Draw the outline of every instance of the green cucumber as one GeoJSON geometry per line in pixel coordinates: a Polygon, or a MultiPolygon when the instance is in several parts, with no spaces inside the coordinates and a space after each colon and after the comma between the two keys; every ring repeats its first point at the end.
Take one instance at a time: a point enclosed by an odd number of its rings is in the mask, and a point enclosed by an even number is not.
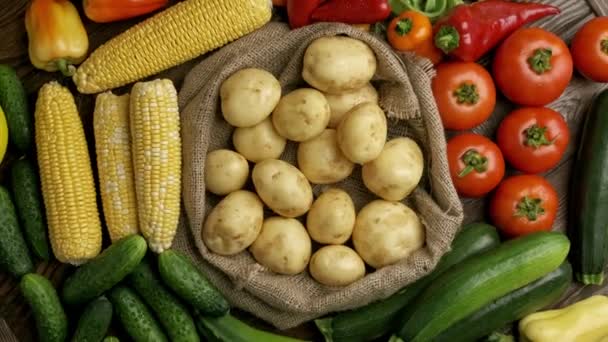
{"type": "Polygon", "coordinates": [[[566,260],[560,267],[545,276],[494,301],[464,319],[459,321],[445,330],[434,339],[435,342],[463,342],[474,341],[495,331],[534,312],[538,311],[558,301],[568,288],[572,280],[572,267],[566,260]]]}
{"type": "Polygon", "coordinates": [[[11,142],[21,151],[26,153],[32,145],[34,132],[32,118],[28,108],[27,96],[25,90],[14,69],[7,65],[0,64],[0,107],[4,110],[6,117],[9,130],[9,135],[11,142]]]}
{"type": "Polygon", "coordinates": [[[147,248],[147,244],[143,237],[136,235],[131,235],[120,240],[114,243],[107,248],[99,255],[77,269],[71,276],[66,279],[62,291],[62,297],[65,303],[69,305],[76,305],[85,303],[99,296],[104,292],[118,283],[130,273],[138,265],[145,255],[147,248]]]}
{"type": "Polygon", "coordinates": [[[36,169],[33,163],[27,159],[22,159],[13,163],[11,170],[11,187],[20,221],[24,229],[24,234],[34,254],[44,260],[50,260],[50,250],[47,235],[46,225],[44,219],[44,211],[40,191],[40,183],[36,169]]]}
{"type": "Polygon", "coordinates": [[[397,335],[405,341],[412,342],[430,341],[450,326],[480,309],[492,301],[532,282],[555,270],[565,260],[571,244],[564,234],[552,232],[537,232],[504,243],[497,248],[470,258],[442,275],[417,298],[411,318],[404,324],[397,335]]]}
{"type": "Polygon", "coordinates": [[[196,320],[197,327],[201,335],[205,337],[207,342],[303,342],[303,340],[293,338],[274,334],[266,331],[256,329],[237,319],[229,314],[219,317],[206,317],[197,315],[196,320]]]}
{"type": "Polygon", "coordinates": [[[102,342],[120,342],[120,340],[116,337],[112,336],[108,336],[104,338],[102,342]]]}
{"type": "Polygon", "coordinates": [[[417,296],[437,277],[453,266],[476,254],[481,253],[496,247],[500,244],[500,239],[496,230],[493,226],[481,223],[475,223],[464,226],[461,231],[454,239],[451,250],[444,255],[431,273],[386,299],[372,303],[361,308],[340,313],[332,317],[316,320],[315,322],[327,342],[349,342],[367,341],[386,335],[397,324],[396,318],[406,305],[417,296]]]}
{"type": "Polygon", "coordinates": [[[20,283],[20,288],[26,300],[32,309],[36,324],[39,342],[64,342],[67,337],[67,328],[68,324],[67,317],[61,305],[59,298],[55,289],[49,280],[42,276],[31,273],[23,276],[20,283]]]}
{"type": "Polygon", "coordinates": [[[102,296],[89,303],[80,316],[75,334],[72,338],[72,342],[100,342],[106,334],[111,322],[113,309],[111,303],[106,297],[102,296]]]}
{"type": "Polygon", "coordinates": [[[574,164],[571,187],[570,213],[571,219],[568,232],[572,243],[571,259],[577,280],[586,285],[592,284],[597,285],[603,284],[604,276],[604,269],[608,261],[608,211],[606,207],[608,203],[608,191],[604,191],[608,186],[608,173],[604,172],[608,164],[608,103],[608,90],[604,90],[595,100],[585,120],[583,127],[581,140],[574,164]]]}
{"type": "Polygon", "coordinates": [[[129,336],[136,342],[166,342],[168,341],[160,326],[148,308],[137,294],[131,289],[125,286],[119,285],[110,290],[108,294],[109,299],[113,305],[116,315],[129,336]]]}
{"type": "Polygon", "coordinates": [[[172,289],[175,293],[192,306],[203,314],[213,316],[220,316],[228,313],[230,307],[228,302],[222,295],[192,263],[187,257],[176,251],[172,250],[167,250],[158,255],[158,264],[159,272],[166,285],[172,289]]]}
{"type": "Polygon", "coordinates": [[[7,271],[16,277],[20,277],[27,273],[33,272],[34,266],[28,250],[28,248],[19,226],[15,208],[8,190],[0,185],[0,266],[7,271]]]}
{"type": "Polygon", "coordinates": [[[144,259],[133,271],[128,277],[128,282],[152,309],[167,332],[172,342],[177,342],[200,341],[194,322],[186,307],[170,292],[166,289],[146,259],[144,259]]]}

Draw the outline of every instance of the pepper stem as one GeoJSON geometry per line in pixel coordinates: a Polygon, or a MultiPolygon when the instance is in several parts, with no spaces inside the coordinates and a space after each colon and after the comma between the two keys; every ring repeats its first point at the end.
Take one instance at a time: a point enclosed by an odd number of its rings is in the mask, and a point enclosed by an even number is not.
{"type": "Polygon", "coordinates": [[[552,55],[552,49],[536,49],[531,57],[527,60],[530,67],[536,74],[540,75],[552,69],[551,59],[552,55]]]}
{"type": "Polygon", "coordinates": [[[413,23],[411,19],[409,18],[405,18],[407,19],[402,19],[398,21],[395,30],[398,35],[401,36],[407,35],[412,29],[413,27],[413,23]]]}
{"type": "Polygon", "coordinates": [[[64,76],[69,77],[73,76],[73,75],[75,71],[75,67],[72,65],[67,63],[67,60],[63,59],[59,59],[55,61],[58,69],[64,76]]]}
{"type": "Polygon", "coordinates": [[[605,39],[601,41],[601,49],[603,53],[608,54],[608,39],[605,39]]]}
{"type": "Polygon", "coordinates": [[[517,211],[515,216],[520,217],[525,216],[529,221],[534,221],[541,215],[545,213],[545,209],[542,206],[542,200],[539,198],[532,198],[525,196],[518,202],[516,207],[517,211]]]}
{"type": "Polygon", "coordinates": [[[526,137],[525,144],[536,149],[542,146],[546,146],[551,145],[553,141],[548,140],[546,135],[547,127],[541,127],[535,124],[534,124],[528,128],[524,131],[526,137]]]}
{"type": "Polygon", "coordinates": [[[475,149],[471,149],[464,153],[461,159],[465,166],[461,172],[457,176],[461,178],[466,176],[474,170],[479,173],[486,172],[488,164],[488,158],[482,155],[475,149]]]}
{"type": "Polygon", "coordinates": [[[478,92],[475,84],[469,83],[463,83],[453,92],[453,96],[457,97],[457,102],[460,104],[464,104],[464,103],[472,105],[476,104],[479,100],[480,96],[478,92]]]}
{"type": "Polygon", "coordinates": [[[443,52],[447,54],[456,49],[460,46],[460,35],[458,31],[455,27],[448,25],[441,27],[435,36],[434,40],[436,47],[443,51],[443,52]]]}

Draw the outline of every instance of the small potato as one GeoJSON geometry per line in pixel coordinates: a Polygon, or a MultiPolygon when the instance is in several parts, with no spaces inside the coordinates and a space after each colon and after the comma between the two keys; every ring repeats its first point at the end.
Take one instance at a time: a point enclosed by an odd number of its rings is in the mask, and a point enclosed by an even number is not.
{"type": "Polygon", "coordinates": [[[329,104],[331,111],[331,115],[329,125],[332,128],[336,128],[339,124],[346,113],[359,104],[367,102],[378,103],[378,94],[375,88],[369,83],[361,88],[351,91],[344,92],[339,94],[332,94],[326,93],[324,94],[329,104]]]}
{"type": "Polygon", "coordinates": [[[414,211],[400,202],[392,202],[381,200],[374,200],[361,209],[356,219],[355,227],[353,231],[353,243],[356,250],[366,263],[377,269],[397,262],[408,257],[412,253],[422,247],[425,242],[425,230],[420,220],[414,211]]]}
{"type": "Polygon", "coordinates": [[[246,68],[236,72],[225,80],[220,87],[220,93],[222,114],[227,122],[233,126],[238,127],[250,127],[259,123],[269,116],[279,101],[281,96],[281,86],[278,80],[270,73],[264,70],[253,68],[246,68]]]}
{"type": "Polygon", "coordinates": [[[356,215],[354,204],[350,196],[343,190],[332,188],[322,193],[313,203],[307,215],[307,219],[306,224],[308,232],[313,240],[322,244],[344,244],[350,237],[354,227],[356,215]]]}
{"type": "Polygon", "coordinates": [[[264,216],[262,203],[255,193],[243,190],[239,190],[232,193],[227,196],[214,207],[204,223],[202,231],[202,238],[206,246],[213,252],[222,255],[234,255],[244,250],[252,244],[258,236],[262,226],[264,216]]]}
{"type": "Polygon", "coordinates": [[[302,224],[294,218],[272,217],[264,220],[261,232],[258,237],[249,249],[258,263],[267,267],[274,272],[287,275],[295,275],[305,270],[310,259],[311,253],[311,240],[302,224]]]}
{"type": "Polygon", "coordinates": [[[236,150],[248,160],[255,163],[267,159],[278,159],[285,149],[286,143],[286,139],[280,136],[273,126],[270,118],[266,118],[260,123],[252,127],[240,128],[235,128],[232,138],[236,150]]]}
{"type": "Polygon", "coordinates": [[[300,143],[297,150],[297,156],[298,166],[310,182],[317,184],[329,184],[336,183],[345,179],[352,173],[355,165],[348,159],[344,155],[338,146],[337,141],[337,134],[335,130],[331,129],[326,129],[322,134],[310,140],[300,143]]]}
{"type": "Polygon", "coordinates": [[[371,80],[375,73],[377,65],[376,58],[373,51],[366,43],[349,37],[335,36],[319,38],[312,42],[306,50],[304,55],[302,77],[309,84],[315,88],[327,93],[337,94],[358,89],[364,86],[371,80]]]}
{"type": "Polygon", "coordinates": [[[311,186],[305,176],[294,166],[282,160],[271,159],[267,159],[255,165],[252,172],[252,177],[255,188],[261,199],[268,207],[281,216],[293,218],[305,214],[309,209],[313,200],[313,196],[311,186]]]}
{"type": "Polygon", "coordinates": [[[348,247],[340,245],[332,245],[323,247],[313,254],[310,261],[309,271],[312,277],[320,283],[329,286],[346,286],[364,277],[365,273],[365,265],[362,259],[355,251],[348,247]]]}
{"type": "Polygon", "coordinates": [[[364,183],[369,190],[378,196],[386,200],[393,201],[400,201],[409,195],[417,186],[422,176],[424,164],[423,155],[421,150],[417,143],[411,139],[403,137],[394,139],[387,142],[379,156],[372,161],[363,165],[362,170],[362,178],[364,183]]]}
{"type": "Polygon", "coordinates": [[[287,139],[299,142],[308,140],[322,133],[327,126],[330,116],[330,109],[326,99],[322,93],[316,90],[309,88],[302,88],[291,92],[283,97],[275,109],[272,116],[273,125],[279,134],[287,139]]]}
{"type": "Polygon", "coordinates": [[[347,113],[337,128],[338,143],[342,151],[348,159],[355,163],[364,164],[373,160],[379,156],[384,146],[387,135],[387,122],[385,114],[377,104],[369,103],[364,103],[357,106],[347,113]]]}
{"type": "Polygon", "coordinates": [[[241,155],[233,151],[225,149],[221,149],[210,152],[207,156],[205,164],[205,186],[208,191],[218,195],[225,195],[240,189],[245,185],[249,175],[249,166],[246,159],[241,155]]]}

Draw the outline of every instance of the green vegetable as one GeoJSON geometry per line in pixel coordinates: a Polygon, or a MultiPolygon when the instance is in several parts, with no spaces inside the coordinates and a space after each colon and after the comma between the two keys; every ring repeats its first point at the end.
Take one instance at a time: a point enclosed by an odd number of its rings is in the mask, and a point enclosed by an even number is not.
{"type": "Polygon", "coordinates": [[[37,172],[33,163],[27,159],[22,159],[13,163],[11,170],[11,187],[20,221],[24,229],[24,234],[34,254],[44,260],[50,260],[50,250],[47,235],[46,225],[44,219],[44,212],[40,190],[40,184],[37,172]]]}
{"type": "Polygon", "coordinates": [[[414,304],[416,308],[407,322],[401,329],[397,335],[405,341],[412,342],[430,341],[450,326],[480,309],[494,300],[528,284],[556,269],[565,260],[571,244],[564,234],[549,232],[537,232],[506,242],[494,249],[471,258],[438,277],[418,298],[414,304]]]}
{"type": "Polygon", "coordinates": [[[204,317],[197,314],[196,321],[197,327],[202,336],[204,336],[208,342],[303,342],[301,340],[279,335],[256,329],[242,322],[229,314],[219,317],[204,317]]]}
{"type": "Polygon", "coordinates": [[[324,336],[326,341],[341,342],[354,342],[371,340],[387,334],[397,323],[397,317],[400,317],[404,307],[417,296],[437,277],[453,266],[474,255],[494,248],[500,244],[499,236],[495,228],[486,224],[476,223],[464,226],[461,232],[457,235],[452,244],[452,249],[442,257],[433,272],[401,290],[395,294],[383,300],[375,302],[361,308],[340,313],[333,317],[316,320],[315,322],[324,336]]]}
{"type": "Polygon", "coordinates": [[[127,287],[119,285],[115,287],[108,293],[108,297],[114,307],[115,313],[128,334],[135,342],[166,342],[168,341],[160,326],[148,308],[134,291],[127,287]]]}
{"type": "Polygon", "coordinates": [[[113,309],[111,303],[106,297],[102,296],[88,304],[81,315],[79,319],[76,331],[72,338],[72,342],[100,342],[104,337],[108,329],[111,322],[113,309]]]}
{"type": "Polygon", "coordinates": [[[20,288],[26,300],[32,309],[36,323],[38,334],[38,340],[41,342],[64,342],[67,337],[67,326],[68,324],[66,315],[62,307],[56,291],[50,281],[44,277],[39,275],[30,273],[23,276],[20,283],[20,288]]]}
{"type": "Polygon", "coordinates": [[[464,3],[462,0],[389,0],[389,5],[391,6],[393,14],[398,15],[405,11],[411,10],[419,12],[430,18],[429,19],[433,22],[448,13],[453,8],[464,3]]]}
{"type": "Polygon", "coordinates": [[[24,238],[20,230],[15,209],[8,190],[0,185],[0,267],[9,272],[16,277],[20,277],[26,273],[33,272],[34,266],[31,258],[24,238]]]}
{"type": "Polygon", "coordinates": [[[105,337],[102,342],[120,342],[120,341],[117,337],[111,336],[107,336],[109,337],[105,337]]]}
{"type": "Polygon", "coordinates": [[[0,64],[0,107],[4,110],[6,117],[9,130],[9,136],[10,140],[20,151],[25,152],[30,149],[33,141],[33,129],[32,118],[29,112],[28,107],[26,92],[14,69],[7,65],[0,64]]]}
{"type": "Polygon", "coordinates": [[[485,338],[484,342],[515,342],[515,341],[514,337],[510,335],[506,335],[501,333],[495,332],[485,338]]]}
{"type": "Polygon", "coordinates": [[[184,256],[177,251],[167,250],[158,255],[158,266],[160,274],[164,282],[179,296],[195,308],[204,314],[212,316],[220,316],[226,314],[230,309],[229,304],[223,296],[192,263],[184,256]]]}
{"type": "Polygon", "coordinates": [[[145,255],[147,248],[147,244],[143,237],[137,235],[133,235],[124,238],[112,244],[96,257],[80,267],[69,277],[65,281],[62,292],[62,297],[65,303],[69,305],[83,304],[99,296],[104,292],[118,283],[130,273],[138,265],[145,255]]]}
{"type": "Polygon", "coordinates": [[[155,313],[159,320],[166,330],[172,342],[200,341],[194,322],[187,309],[175,296],[164,287],[160,280],[154,272],[148,261],[144,259],[133,271],[128,278],[129,283],[151,308],[155,313]]]}

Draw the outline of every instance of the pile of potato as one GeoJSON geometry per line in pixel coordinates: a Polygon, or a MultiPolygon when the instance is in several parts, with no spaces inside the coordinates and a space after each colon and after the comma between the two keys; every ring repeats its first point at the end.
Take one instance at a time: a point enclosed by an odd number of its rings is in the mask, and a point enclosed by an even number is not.
{"type": "Polygon", "coordinates": [[[400,202],[413,191],[421,179],[424,163],[421,149],[412,139],[402,137],[387,141],[387,118],[378,104],[378,94],[370,82],[376,70],[376,57],[368,45],[356,39],[336,36],[316,39],[305,51],[302,77],[313,88],[301,88],[282,96],[280,82],[269,72],[253,68],[239,70],[223,82],[220,91],[222,115],[235,128],[232,138],[235,151],[224,149],[209,152],[205,165],[205,182],[207,190],[217,195],[225,196],[207,217],[202,230],[202,240],[212,252],[222,255],[233,255],[248,249],[258,263],[279,274],[294,275],[309,269],[311,276],[319,282],[329,286],[345,286],[363,277],[366,271],[365,263],[376,269],[398,262],[425,244],[425,231],[416,213],[400,202]],[[357,214],[349,193],[333,186],[314,199],[311,184],[335,184],[349,177],[357,164],[362,165],[361,171],[365,186],[380,198],[364,206],[357,214]],[[280,159],[288,139],[297,143],[297,167],[280,159]],[[256,192],[242,190],[249,178],[249,162],[254,163],[251,178],[256,192]],[[264,206],[270,208],[276,216],[264,218],[264,206]],[[312,255],[312,240],[323,245],[312,255]],[[344,244],[352,239],[354,250],[344,244]]]}

